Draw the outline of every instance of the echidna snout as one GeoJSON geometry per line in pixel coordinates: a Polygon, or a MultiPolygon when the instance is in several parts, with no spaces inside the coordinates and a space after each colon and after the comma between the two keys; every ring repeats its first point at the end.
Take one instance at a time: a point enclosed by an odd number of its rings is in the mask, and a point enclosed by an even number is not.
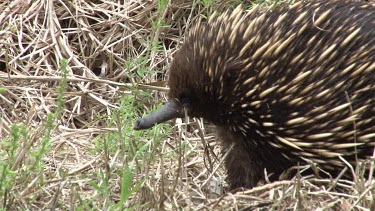
{"type": "Polygon", "coordinates": [[[137,120],[137,121],[133,128],[136,130],[148,129],[152,127],[157,124],[176,118],[180,118],[183,117],[184,113],[183,111],[184,107],[178,100],[174,99],[169,101],[164,105],[164,106],[155,112],[143,118],[137,120]]]}

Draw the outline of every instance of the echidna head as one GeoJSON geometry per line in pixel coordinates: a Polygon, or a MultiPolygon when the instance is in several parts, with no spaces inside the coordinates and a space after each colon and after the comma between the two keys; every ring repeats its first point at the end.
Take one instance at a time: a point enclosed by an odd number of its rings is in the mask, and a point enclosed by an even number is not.
{"type": "Polygon", "coordinates": [[[152,127],[157,124],[176,118],[181,118],[185,116],[185,111],[188,116],[201,116],[196,112],[200,110],[197,108],[198,103],[196,98],[185,93],[180,93],[175,97],[171,97],[169,101],[164,104],[164,106],[155,112],[148,115],[138,120],[137,121],[134,127],[135,130],[147,129],[152,127]]]}
{"type": "Polygon", "coordinates": [[[207,114],[214,113],[210,108],[210,97],[205,93],[204,76],[202,66],[202,61],[194,57],[191,46],[185,44],[175,55],[170,69],[169,80],[169,84],[170,90],[168,95],[170,100],[161,108],[155,112],[142,118],[137,121],[134,127],[135,130],[147,129],[152,127],[157,124],[176,118],[181,118],[185,116],[185,111],[189,117],[207,117],[207,114]]]}

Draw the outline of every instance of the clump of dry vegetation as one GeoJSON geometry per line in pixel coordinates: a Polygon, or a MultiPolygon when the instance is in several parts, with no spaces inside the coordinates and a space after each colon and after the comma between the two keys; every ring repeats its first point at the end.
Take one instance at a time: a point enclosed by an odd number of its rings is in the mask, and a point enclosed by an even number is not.
{"type": "Polygon", "coordinates": [[[346,170],[352,171],[355,176],[353,181],[341,178],[323,179],[312,176],[297,176],[291,180],[264,184],[250,190],[240,190],[236,192],[227,192],[220,150],[210,126],[199,120],[189,120],[185,123],[177,122],[176,126],[160,125],[149,131],[133,131],[132,126],[136,118],[157,107],[165,98],[165,83],[171,58],[193,22],[199,17],[206,17],[214,11],[231,8],[241,3],[251,6],[247,1],[180,0],[138,1],[132,0],[124,1],[100,0],[92,1],[74,0],[45,1],[39,0],[16,0],[0,2],[0,193],[2,210],[43,210],[48,209],[71,210],[121,210],[125,209],[212,210],[274,209],[321,210],[375,210],[375,184],[372,172],[374,167],[372,162],[369,177],[363,179],[363,171],[356,171],[349,166],[346,170]]]}

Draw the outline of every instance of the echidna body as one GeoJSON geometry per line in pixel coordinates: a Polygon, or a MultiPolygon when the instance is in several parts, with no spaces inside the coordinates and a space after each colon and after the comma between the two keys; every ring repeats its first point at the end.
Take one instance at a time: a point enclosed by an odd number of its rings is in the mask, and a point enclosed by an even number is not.
{"type": "Polygon", "coordinates": [[[252,187],[265,177],[264,173],[279,175],[289,167],[310,160],[318,164],[327,171],[342,169],[344,165],[339,156],[353,163],[357,157],[362,159],[372,155],[375,144],[375,6],[371,3],[340,0],[336,1],[321,1],[301,2],[267,11],[257,6],[247,13],[238,7],[235,11],[212,17],[207,22],[199,21],[192,29],[181,48],[175,55],[169,72],[170,100],[161,110],[138,121],[134,129],[144,129],[172,118],[182,117],[184,107],[190,117],[201,117],[217,126],[219,130],[219,138],[222,142],[224,151],[234,144],[225,161],[228,174],[228,180],[232,188],[241,187],[252,187]]]}

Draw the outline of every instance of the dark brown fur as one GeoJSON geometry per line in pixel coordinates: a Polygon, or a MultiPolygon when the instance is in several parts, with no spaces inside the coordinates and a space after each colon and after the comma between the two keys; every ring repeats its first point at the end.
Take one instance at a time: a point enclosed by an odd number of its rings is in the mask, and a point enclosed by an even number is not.
{"type": "Polygon", "coordinates": [[[320,164],[324,169],[333,171],[344,166],[337,154],[353,162],[356,151],[360,159],[371,155],[375,141],[375,6],[371,3],[346,1],[312,1],[308,3],[299,3],[297,6],[278,8],[273,11],[253,10],[248,14],[238,11],[213,18],[207,23],[199,22],[192,29],[184,44],[176,54],[170,70],[170,99],[176,98],[189,106],[189,116],[201,117],[218,126],[220,139],[222,140],[224,151],[234,142],[234,148],[224,162],[228,171],[228,180],[232,188],[241,187],[254,187],[264,176],[264,171],[278,175],[288,168],[307,159],[320,164]],[[250,26],[252,27],[248,34],[243,36],[250,26]],[[364,143],[357,146],[352,143],[364,143]],[[292,23],[300,17],[299,22],[292,23]]]}

